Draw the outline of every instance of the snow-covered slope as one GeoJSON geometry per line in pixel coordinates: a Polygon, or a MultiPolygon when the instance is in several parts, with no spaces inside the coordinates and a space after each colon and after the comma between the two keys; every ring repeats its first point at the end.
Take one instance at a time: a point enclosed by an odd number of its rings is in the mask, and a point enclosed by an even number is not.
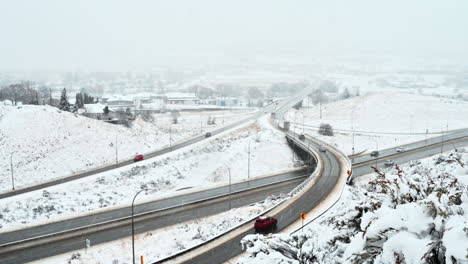
{"type": "Polygon", "coordinates": [[[248,171],[248,146],[250,142],[250,173],[251,177],[275,173],[294,168],[292,151],[288,146],[283,133],[273,128],[266,117],[256,122],[251,122],[250,125],[215,136],[206,141],[197,143],[189,148],[183,148],[156,158],[146,160],[127,166],[42,190],[35,191],[0,200],[0,231],[48,222],[52,219],[57,220],[85,214],[91,211],[104,210],[110,207],[129,205],[133,196],[142,188],[150,188],[156,190],[146,195],[142,195],[138,198],[138,202],[175,194],[177,189],[185,187],[206,188],[218,184],[227,184],[229,177],[228,169],[230,168],[233,182],[247,179],[248,171]]]}
{"type": "Polygon", "coordinates": [[[462,149],[457,152],[447,153],[387,169],[364,177],[354,186],[346,188],[340,201],[324,215],[294,234],[277,234],[270,238],[259,235],[249,235],[242,240],[243,246],[247,248],[248,256],[242,257],[239,263],[367,263],[468,263],[468,150],[462,149]]]}
{"type": "Polygon", "coordinates": [[[119,160],[132,158],[135,154],[148,152],[168,146],[170,140],[174,142],[219,127],[223,125],[223,116],[226,124],[246,117],[246,113],[236,112],[227,112],[223,114],[219,112],[194,112],[182,113],[177,124],[171,124],[172,120],[169,114],[154,115],[156,121],[149,123],[137,118],[130,128],[84,117],[67,112],[63,112],[54,107],[25,105],[19,107],[0,105],[0,192],[12,189],[10,170],[10,158],[12,154],[15,187],[20,187],[71,175],[79,171],[88,170],[106,164],[114,163],[116,159],[116,142],[117,144],[117,155],[119,160]],[[216,125],[206,126],[207,119],[209,115],[216,116],[216,125]]]}
{"type": "MultiPolygon", "coordinates": [[[[318,105],[296,111],[292,110],[288,113],[288,119],[298,124],[294,129],[298,132],[302,132],[304,122],[305,132],[318,137],[319,139],[333,144],[348,154],[352,154],[352,130],[364,132],[356,132],[354,137],[355,153],[366,150],[382,149],[425,139],[427,133],[439,133],[443,130],[451,130],[468,127],[468,102],[434,97],[402,93],[379,92],[350,98],[322,105],[322,119],[320,119],[320,111],[318,105]],[[318,135],[317,130],[321,123],[328,123],[336,130],[342,129],[347,131],[335,131],[335,136],[331,137],[318,135]],[[418,135],[377,134],[365,132],[391,133],[423,133],[418,135]]],[[[428,134],[427,137],[435,136],[428,134]]]]}

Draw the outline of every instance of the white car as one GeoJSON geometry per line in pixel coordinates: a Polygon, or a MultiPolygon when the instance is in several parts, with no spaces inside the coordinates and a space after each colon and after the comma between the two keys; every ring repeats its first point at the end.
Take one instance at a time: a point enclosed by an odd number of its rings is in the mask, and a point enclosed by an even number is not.
{"type": "Polygon", "coordinates": [[[402,147],[399,147],[395,149],[397,153],[398,151],[398,153],[406,151],[406,149],[402,147]]]}

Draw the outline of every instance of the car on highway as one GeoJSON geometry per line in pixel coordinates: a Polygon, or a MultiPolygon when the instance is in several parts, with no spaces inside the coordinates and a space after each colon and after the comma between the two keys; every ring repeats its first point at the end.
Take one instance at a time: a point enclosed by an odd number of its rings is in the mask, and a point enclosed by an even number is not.
{"type": "Polygon", "coordinates": [[[133,159],[134,162],[140,161],[144,159],[144,156],[140,154],[136,155],[133,159]]]}
{"type": "Polygon", "coordinates": [[[305,135],[304,134],[300,134],[298,138],[303,141],[304,139],[305,141],[305,135]]]}
{"type": "Polygon", "coordinates": [[[276,229],[277,223],[277,219],[273,217],[269,216],[261,216],[256,219],[254,226],[256,232],[260,232],[271,231],[275,229],[276,229]]]}
{"type": "Polygon", "coordinates": [[[391,160],[386,160],[384,163],[384,164],[386,167],[390,167],[394,165],[394,162],[391,160]]]}
{"type": "Polygon", "coordinates": [[[378,157],[379,156],[379,152],[377,151],[372,151],[370,154],[371,157],[378,157]]]}
{"type": "Polygon", "coordinates": [[[407,150],[403,147],[399,147],[395,149],[397,153],[398,151],[398,153],[403,152],[407,150]]]}
{"type": "Polygon", "coordinates": [[[325,147],[321,146],[319,146],[319,151],[322,152],[326,152],[326,151],[325,147]]]}
{"type": "Polygon", "coordinates": [[[209,132],[208,131],[205,135],[205,137],[210,137],[213,135],[209,132]]]}

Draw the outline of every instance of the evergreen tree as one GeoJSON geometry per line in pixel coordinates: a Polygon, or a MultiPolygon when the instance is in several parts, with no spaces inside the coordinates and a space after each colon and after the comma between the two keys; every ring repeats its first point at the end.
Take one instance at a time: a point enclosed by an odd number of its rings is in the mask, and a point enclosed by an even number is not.
{"type": "Polygon", "coordinates": [[[75,103],[76,107],[81,108],[84,106],[83,94],[81,93],[77,93],[76,95],[76,99],[75,103]]]}
{"type": "Polygon", "coordinates": [[[96,103],[94,101],[94,97],[91,96],[86,93],[84,93],[83,98],[83,103],[86,104],[92,104],[96,103]]]}
{"type": "Polygon", "coordinates": [[[109,114],[109,110],[108,106],[104,106],[106,107],[103,109],[104,114],[107,115],[109,114]]]}
{"type": "Polygon", "coordinates": [[[343,96],[342,94],[343,99],[347,99],[350,98],[350,93],[348,89],[349,88],[345,88],[343,92],[343,96]]]}
{"type": "Polygon", "coordinates": [[[65,111],[70,111],[70,105],[68,101],[66,92],[66,88],[65,87],[62,91],[59,105],[59,109],[65,111]]]}

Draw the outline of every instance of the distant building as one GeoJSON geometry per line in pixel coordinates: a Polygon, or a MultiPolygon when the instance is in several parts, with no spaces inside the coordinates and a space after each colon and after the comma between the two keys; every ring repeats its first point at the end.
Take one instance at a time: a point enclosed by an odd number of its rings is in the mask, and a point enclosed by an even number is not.
{"type": "Polygon", "coordinates": [[[240,103],[239,102],[238,98],[232,97],[221,97],[216,99],[216,105],[221,106],[236,106],[240,103]]]}
{"type": "Polygon", "coordinates": [[[170,92],[165,94],[166,98],[166,103],[169,104],[177,104],[190,105],[199,104],[200,100],[195,94],[191,93],[170,92]]]}

